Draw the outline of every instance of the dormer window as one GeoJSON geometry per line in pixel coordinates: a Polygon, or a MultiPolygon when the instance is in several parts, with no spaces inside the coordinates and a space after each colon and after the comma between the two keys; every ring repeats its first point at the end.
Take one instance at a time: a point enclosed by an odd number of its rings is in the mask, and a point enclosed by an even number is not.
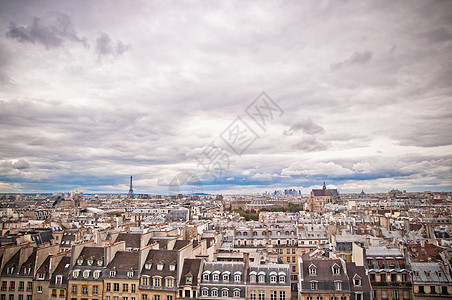
{"type": "Polygon", "coordinates": [[[88,259],[87,262],[87,263],[90,267],[93,263],[93,260],[92,259],[88,259]]]}
{"type": "Polygon", "coordinates": [[[97,264],[98,266],[102,266],[103,265],[103,261],[104,260],[101,259],[97,260],[97,264]]]}
{"type": "Polygon", "coordinates": [[[355,287],[356,286],[361,286],[361,279],[356,277],[353,281],[355,287]]]}
{"type": "Polygon", "coordinates": [[[100,270],[96,270],[95,272],[94,270],[93,277],[97,279],[98,278],[100,277],[101,271],[100,270]]]}
{"type": "Polygon", "coordinates": [[[332,267],[333,276],[334,275],[339,275],[340,273],[340,268],[336,265],[332,267]]]}
{"type": "Polygon", "coordinates": [[[210,279],[209,280],[210,275],[208,273],[204,273],[203,276],[203,280],[205,281],[209,281],[210,279]]]}
{"type": "Polygon", "coordinates": [[[227,273],[223,274],[222,278],[223,276],[223,281],[229,281],[229,275],[230,274],[227,273]]]}
{"type": "Polygon", "coordinates": [[[76,278],[79,276],[80,272],[80,270],[74,270],[73,273],[73,277],[76,278]]]}
{"type": "Polygon", "coordinates": [[[163,271],[163,266],[165,265],[161,264],[157,264],[157,270],[161,271],[162,269],[163,271]]]}
{"type": "Polygon", "coordinates": [[[133,277],[134,272],[133,271],[129,271],[128,270],[127,275],[129,278],[133,277]]]}
{"type": "Polygon", "coordinates": [[[234,272],[234,281],[236,282],[240,282],[241,280],[241,274],[240,272],[236,272],[235,274],[234,272]]]}
{"type": "Polygon", "coordinates": [[[39,273],[38,275],[38,279],[41,280],[43,280],[45,278],[45,274],[43,273],[39,273]]]}
{"type": "Polygon", "coordinates": [[[110,272],[110,277],[115,277],[116,276],[116,272],[117,271],[113,270],[111,271],[110,272]]]}
{"type": "Polygon", "coordinates": [[[82,265],[83,263],[83,259],[78,259],[77,262],[78,265],[82,265]]]}
{"type": "Polygon", "coordinates": [[[145,269],[150,270],[152,265],[151,263],[146,263],[145,265],[145,269]]]}
{"type": "Polygon", "coordinates": [[[62,283],[63,276],[61,275],[57,275],[55,281],[55,282],[57,285],[61,285],[62,283]]]}
{"type": "Polygon", "coordinates": [[[313,265],[312,264],[309,268],[309,275],[316,275],[317,273],[316,274],[317,268],[313,265]]]}
{"type": "Polygon", "coordinates": [[[83,272],[83,276],[84,278],[88,278],[90,275],[90,270],[84,270],[83,272]]]}
{"type": "Polygon", "coordinates": [[[171,271],[175,271],[175,265],[171,264],[170,266],[169,264],[169,270],[171,271]]]}
{"type": "Polygon", "coordinates": [[[279,282],[281,283],[285,283],[285,280],[286,276],[284,275],[279,275],[279,282]]]}
{"type": "Polygon", "coordinates": [[[8,274],[12,274],[14,271],[14,266],[10,266],[7,268],[7,272],[8,274]]]}
{"type": "Polygon", "coordinates": [[[212,280],[215,281],[219,281],[219,274],[215,273],[214,275],[213,273],[212,280]]]}
{"type": "Polygon", "coordinates": [[[186,278],[186,282],[187,284],[191,284],[192,282],[192,276],[187,276],[186,278]]]}
{"type": "Polygon", "coordinates": [[[271,275],[270,278],[270,283],[276,283],[277,279],[276,281],[277,277],[276,275],[271,275]]]}
{"type": "Polygon", "coordinates": [[[265,282],[265,275],[263,274],[259,274],[258,279],[259,283],[261,283],[265,282]]]}

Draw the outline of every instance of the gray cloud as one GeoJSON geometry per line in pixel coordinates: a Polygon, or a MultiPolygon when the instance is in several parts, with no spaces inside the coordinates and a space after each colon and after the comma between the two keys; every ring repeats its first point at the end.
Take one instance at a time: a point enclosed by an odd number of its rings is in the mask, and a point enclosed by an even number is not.
{"type": "Polygon", "coordinates": [[[73,26],[71,19],[67,15],[61,14],[56,14],[48,20],[47,24],[43,23],[41,19],[37,17],[34,17],[31,25],[27,26],[17,26],[14,22],[10,22],[8,30],[6,33],[6,38],[14,39],[22,43],[42,44],[47,49],[60,47],[67,41],[69,41],[83,44],[84,46],[88,46],[87,39],[86,37],[79,37],[73,26]]]}
{"type": "Polygon", "coordinates": [[[15,169],[21,170],[22,169],[26,169],[30,167],[29,162],[23,159],[19,159],[19,160],[15,162],[13,161],[5,161],[1,163],[2,168],[3,167],[15,169]]]}
{"type": "Polygon", "coordinates": [[[351,57],[340,62],[336,63],[330,65],[331,70],[338,70],[349,67],[355,64],[360,65],[366,64],[367,63],[371,60],[373,56],[373,52],[369,50],[362,52],[354,52],[351,57]]]}
{"type": "Polygon", "coordinates": [[[96,40],[96,52],[100,55],[106,55],[121,56],[122,54],[130,49],[130,45],[126,44],[121,41],[117,40],[116,45],[112,40],[108,34],[101,32],[96,40]]]}
{"type": "Polygon", "coordinates": [[[305,118],[301,120],[296,122],[290,126],[288,130],[284,130],[284,135],[286,135],[290,136],[300,131],[307,134],[312,135],[323,134],[325,131],[323,127],[313,122],[311,118],[305,118]]]}

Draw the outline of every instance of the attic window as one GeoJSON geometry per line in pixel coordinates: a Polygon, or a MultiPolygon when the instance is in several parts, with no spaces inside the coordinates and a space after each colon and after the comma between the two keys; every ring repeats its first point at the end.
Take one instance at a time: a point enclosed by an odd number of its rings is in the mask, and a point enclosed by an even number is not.
{"type": "Polygon", "coordinates": [[[99,278],[100,276],[101,271],[100,270],[96,270],[95,272],[94,270],[93,277],[95,278],[99,278]]]}
{"type": "Polygon", "coordinates": [[[90,267],[93,263],[93,260],[92,259],[88,259],[87,262],[87,263],[90,267]]]}
{"type": "Polygon", "coordinates": [[[316,275],[316,271],[317,271],[316,267],[313,265],[309,267],[309,275],[316,275]]]}
{"type": "Polygon", "coordinates": [[[62,284],[62,282],[63,276],[61,275],[57,275],[55,281],[56,284],[58,285],[62,284]]]}
{"type": "Polygon", "coordinates": [[[98,266],[102,266],[103,264],[103,260],[99,259],[98,261],[97,259],[97,264],[98,266]]]}
{"type": "Polygon", "coordinates": [[[80,272],[80,270],[74,270],[73,273],[73,277],[76,278],[79,276],[80,272]]]}
{"type": "Polygon", "coordinates": [[[192,276],[187,276],[186,278],[186,282],[187,284],[191,284],[192,282],[192,276]]]}
{"type": "Polygon", "coordinates": [[[157,270],[161,271],[162,269],[163,271],[163,264],[157,264],[157,270]]]}
{"type": "Polygon", "coordinates": [[[354,286],[361,286],[361,279],[360,278],[356,278],[353,280],[354,286]]]}
{"type": "Polygon", "coordinates": [[[340,268],[337,266],[333,266],[332,270],[333,274],[333,275],[337,275],[340,274],[340,268]]]}
{"type": "Polygon", "coordinates": [[[134,273],[133,271],[129,271],[128,270],[127,275],[130,279],[131,276],[132,278],[134,273]]]}
{"type": "Polygon", "coordinates": [[[43,273],[39,273],[38,275],[38,279],[43,280],[45,278],[45,274],[43,273]]]}
{"type": "Polygon", "coordinates": [[[7,268],[7,272],[8,274],[12,274],[14,271],[14,266],[11,266],[7,268]]]}
{"type": "Polygon", "coordinates": [[[151,263],[147,263],[146,262],[145,267],[147,270],[151,269],[152,264],[151,263]]]}
{"type": "Polygon", "coordinates": [[[88,278],[90,275],[90,270],[86,270],[84,271],[83,272],[83,276],[84,278],[88,278]]]}
{"type": "Polygon", "coordinates": [[[83,259],[78,259],[77,262],[78,265],[82,265],[83,263],[83,259]]]}
{"type": "Polygon", "coordinates": [[[171,271],[175,271],[175,265],[171,264],[169,267],[170,272],[171,271]]]}
{"type": "Polygon", "coordinates": [[[115,277],[116,275],[116,271],[112,270],[111,272],[110,270],[110,277],[115,277]]]}

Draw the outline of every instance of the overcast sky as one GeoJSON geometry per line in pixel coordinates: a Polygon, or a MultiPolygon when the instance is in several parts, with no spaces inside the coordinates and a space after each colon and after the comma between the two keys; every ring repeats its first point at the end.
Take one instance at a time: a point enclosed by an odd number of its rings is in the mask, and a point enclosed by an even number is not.
{"type": "Polygon", "coordinates": [[[393,188],[410,191],[452,191],[452,5],[451,1],[124,1],[6,1],[0,0],[0,192],[42,192],[67,191],[128,193],[129,176],[134,175],[134,193],[165,193],[192,190],[214,193],[255,193],[287,188],[301,189],[305,194],[325,181],[328,187],[337,187],[341,193],[387,191],[393,188]],[[233,140],[235,130],[245,135],[233,140]]]}

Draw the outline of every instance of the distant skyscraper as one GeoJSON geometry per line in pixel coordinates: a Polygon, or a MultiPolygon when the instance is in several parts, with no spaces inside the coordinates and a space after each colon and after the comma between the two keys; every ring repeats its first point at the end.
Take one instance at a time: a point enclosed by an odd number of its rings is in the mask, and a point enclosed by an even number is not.
{"type": "Polygon", "coordinates": [[[133,199],[134,197],[134,193],[132,185],[132,176],[130,176],[130,186],[128,194],[128,198],[133,199]]]}

